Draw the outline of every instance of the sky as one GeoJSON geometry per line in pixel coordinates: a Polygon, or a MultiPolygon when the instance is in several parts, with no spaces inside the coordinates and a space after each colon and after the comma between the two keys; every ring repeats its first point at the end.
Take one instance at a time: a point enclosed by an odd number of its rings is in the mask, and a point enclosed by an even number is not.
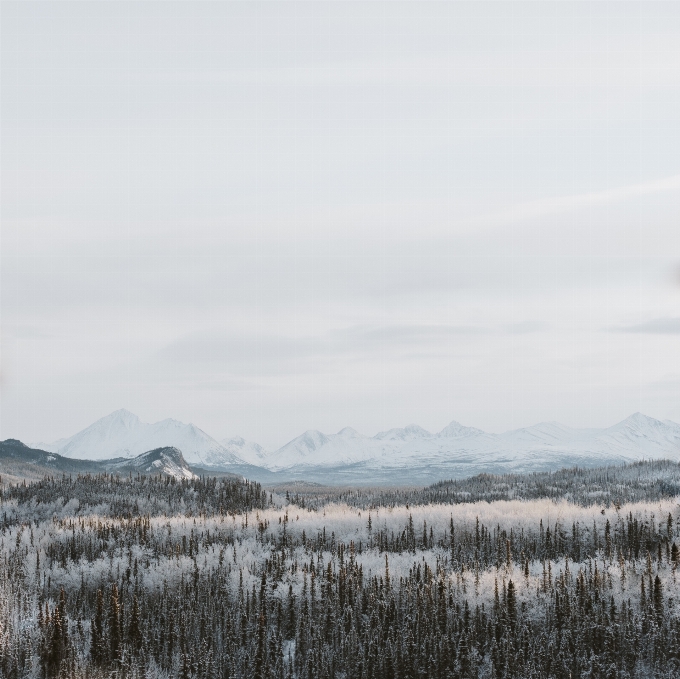
{"type": "Polygon", "coordinates": [[[2,3],[0,10],[0,437],[49,442],[74,433],[115,409],[128,408],[148,423],[169,417],[196,424],[217,439],[239,435],[274,449],[309,428],[331,433],[349,425],[368,435],[414,422],[436,432],[453,420],[497,432],[551,419],[575,426],[608,426],[635,412],[680,421],[680,8],[679,3],[132,3],[2,3]]]}

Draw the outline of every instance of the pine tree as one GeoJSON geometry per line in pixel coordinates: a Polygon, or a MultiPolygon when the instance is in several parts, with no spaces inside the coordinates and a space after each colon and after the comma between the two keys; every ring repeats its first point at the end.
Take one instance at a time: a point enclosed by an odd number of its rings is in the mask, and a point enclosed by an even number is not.
{"type": "Polygon", "coordinates": [[[656,575],[654,583],[653,598],[653,604],[657,622],[658,625],[661,625],[663,617],[663,597],[662,584],[659,575],[656,575]]]}
{"type": "Polygon", "coordinates": [[[59,606],[55,611],[51,621],[51,634],[49,640],[48,656],[46,666],[46,676],[49,678],[58,677],[60,673],[63,662],[66,656],[66,647],[64,641],[67,634],[67,620],[62,618],[59,606]]]}
{"type": "Polygon", "coordinates": [[[292,639],[295,637],[296,627],[296,603],[292,585],[289,585],[287,608],[287,618],[285,630],[285,639],[292,639]]]}
{"type": "Polygon", "coordinates": [[[134,595],[128,630],[128,644],[134,653],[138,653],[142,645],[142,636],[140,626],[140,618],[139,605],[137,595],[134,595]]]}
{"type": "Polygon", "coordinates": [[[117,585],[113,583],[111,590],[109,609],[108,629],[109,639],[109,648],[110,660],[115,668],[120,661],[122,656],[121,639],[121,623],[120,608],[117,585]]]}
{"type": "Polygon", "coordinates": [[[515,586],[511,579],[507,588],[507,616],[511,632],[514,632],[516,626],[517,614],[517,608],[515,586]]]}
{"type": "Polygon", "coordinates": [[[265,679],[266,673],[265,661],[266,637],[266,625],[264,613],[261,611],[258,621],[257,649],[256,651],[254,673],[254,679],[265,679]]]}
{"type": "Polygon", "coordinates": [[[91,637],[90,656],[95,667],[100,667],[104,665],[106,661],[104,643],[104,608],[102,591],[99,589],[97,592],[97,599],[95,615],[91,624],[91,637]]]}
{"type": "Polygon", "coordinates": [[[472,677],[470,655],[469,647],[466,636],[462,635],[460,639],[458,650],[458,676],[462,679],[471,679],[472,677]]]}
{"type": "Polygon", "coordinates": [[[605,527],[605,554],[607,559],[612,559],[612,549],[611,526],[609,520],[607,519],[605,527]]]}

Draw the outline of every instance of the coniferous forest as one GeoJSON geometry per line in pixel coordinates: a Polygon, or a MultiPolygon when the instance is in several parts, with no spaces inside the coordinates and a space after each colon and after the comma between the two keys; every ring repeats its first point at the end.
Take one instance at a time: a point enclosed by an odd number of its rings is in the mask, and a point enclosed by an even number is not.
{"type": "Polygon", "coordinates": [[[678,600],[680,513],[675,488],[678,466],[664,463],[526,477],[484,477],[440,484],[424,490],[294,493],[263,489],[259,484],[230,478],[175,479],[109,475],[51,478],[36,483],[3,487],[0,503],[0,677],[85,677],[377,679],[456,678],[619,678],[680,676],[680,608],[678,600]]]}

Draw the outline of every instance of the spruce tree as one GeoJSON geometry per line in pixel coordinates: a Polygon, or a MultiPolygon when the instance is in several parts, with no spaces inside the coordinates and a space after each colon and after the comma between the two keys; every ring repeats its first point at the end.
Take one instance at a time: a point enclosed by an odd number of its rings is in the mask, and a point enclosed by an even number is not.
{"type": "Polygon", "coordinates": [[[662,584],[659,575],[656,575],[654,582],[653,599],[653,603],[657,624],[660,626],[662,622],[664,606],[663,605],[663,595],[662,584]]]}
{"type": "Polygon", "coordinates": [[[97,598],[95,614],[91,623],[91,637],[90,656],[95,667],[102,667],[105,663],[106,659],[105,655],[104,638],[104,610],[103,595],[100,588],[97,592],[97,598]]]}
{"type": "Polygon", "coordinates": [[[117,585],[114,583],[111,588],[108,622],[109,646],[109,655],[112,666],[117,667],[122,657],[120,603],[119,605],[118,590],[117,585]]]}
{"type": "Polygon", "coordinates": [[[507,589],[507,617],[511,632],[514,632],[517,619],[517,607],[515,586],[512,580],[510,580],[507,589]]]}
{"type": "Polygon", "coordinates": [[[142,636],[140,626],[140,619],[139,604],[137,595],[134,595],[128,630],[128,644],[130,648],[135,654],[139,652],[142,644],[142,636]]]}

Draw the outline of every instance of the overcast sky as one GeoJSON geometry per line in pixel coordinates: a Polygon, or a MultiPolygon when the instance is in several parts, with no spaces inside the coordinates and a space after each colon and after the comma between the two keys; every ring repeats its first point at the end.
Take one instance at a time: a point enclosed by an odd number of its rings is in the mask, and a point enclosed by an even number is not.
{"type": "Polygon", "coordinates": [[[17,3],[1,7],[1,362],[0,437],[47,442],[73,433],[121,406],[150,422],[169,417],[196,424],[217,438],[239,434],[274,449],[310,427],[330,433],[349,425],[367,434],[414,422],[436,432],[453,419],[495,432],[552,419],[579,426],[607,426],[635,412],[680,419],[680,3],[487,4],[17,3]]]}

